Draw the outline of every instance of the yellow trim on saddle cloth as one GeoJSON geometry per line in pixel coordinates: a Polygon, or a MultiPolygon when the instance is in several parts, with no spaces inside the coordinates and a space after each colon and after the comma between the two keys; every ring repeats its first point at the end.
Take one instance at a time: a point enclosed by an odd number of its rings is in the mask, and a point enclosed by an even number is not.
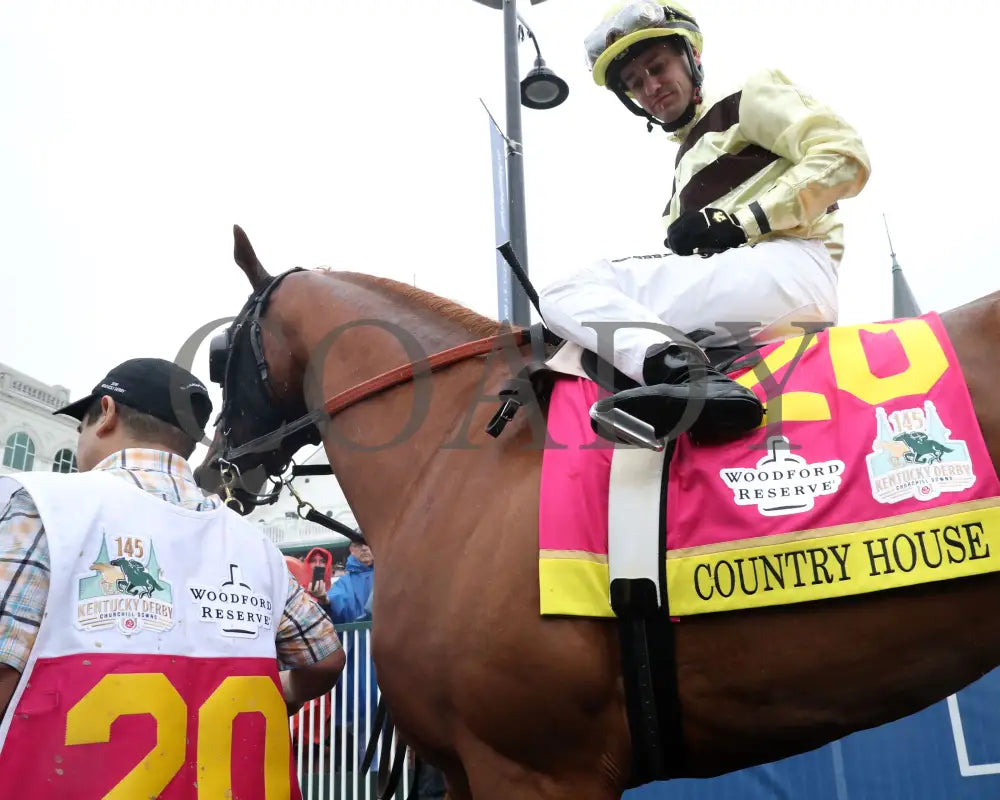
{"type": "Polygon", "coordinates": [[[539,563],[540,611],[543,616],[615,617],[610,605],[609,592],[610,577],[607,556],[580,551],[541,550],[539,563]]]}
{"type": "Polygon", "coordinates": [[[1000,498],[988,498],[868,522],[667,552],[667,577],[670,614],[680,616],[779,605],[848,596],[992,572],[1000,570],[1000,498]]]}
{"type": "MultiPolygon", "coordinates": [[[[1000,571],[1000,496],[859,523],[669,551],[666,559],[670,615],[680,616],[772,606],[847,596],[1000,571]]],[[[609,602],[609,570],[606,556],[579,551],[542,550],[539,563],[542,616],[615,617],[609,602]]]]}

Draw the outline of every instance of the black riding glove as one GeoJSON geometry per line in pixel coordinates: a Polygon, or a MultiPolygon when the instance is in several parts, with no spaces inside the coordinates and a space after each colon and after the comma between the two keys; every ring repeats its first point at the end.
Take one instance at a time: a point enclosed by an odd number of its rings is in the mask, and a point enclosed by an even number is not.
{"type": "Polygon", "coordinates": [[[747,242],[747,235],[735,217],[719,209],[713,208],[706,208],[702,210],[684,212],[668,227],[666,245],[675,254],[684,256],[693,255],[695,251],[704,256],[715,254],[731,248],[739,247],[747,242]]]}

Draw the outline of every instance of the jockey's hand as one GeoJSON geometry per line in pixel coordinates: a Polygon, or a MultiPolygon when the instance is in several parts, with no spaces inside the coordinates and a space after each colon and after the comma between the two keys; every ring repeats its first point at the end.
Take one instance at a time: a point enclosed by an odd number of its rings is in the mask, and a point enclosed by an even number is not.
{"type": "Polygon", "coordinates": [[[747,235],[735,217],[719,209],[707,208],[702,210],[684,212],[669,226],[665,243],[669,249],[677,255],[687,256],[697,253],[706,256],[744,245],[747,241],[747,235]]]}

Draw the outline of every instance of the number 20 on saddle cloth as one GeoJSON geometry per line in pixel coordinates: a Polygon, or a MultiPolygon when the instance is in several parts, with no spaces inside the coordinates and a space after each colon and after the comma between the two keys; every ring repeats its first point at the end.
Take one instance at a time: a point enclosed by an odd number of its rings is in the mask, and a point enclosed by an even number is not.
{"type": "MultiPolygon", "coordinates": [[[[792,603],[871,592],[1000,570],[1000,484],[985,447],[958,361],[937,314],[914,319],[836,328],[761,349],[762,364],[732,374],[739,382],[755,391],[768,408],[768,418],[757,433],[723,446],[696,447],[683,435],[674,447],[666,490],[666,570],[669,613],[679,616],[792,603]]],[[[613,446],[603,446],[591,432],[587,412],[600,390],[584,378],[558,381],[550,403],[548,444],[543,457],[540,512],[541,614],[611,617],[608,583],[608,504],[613,446]]]]}

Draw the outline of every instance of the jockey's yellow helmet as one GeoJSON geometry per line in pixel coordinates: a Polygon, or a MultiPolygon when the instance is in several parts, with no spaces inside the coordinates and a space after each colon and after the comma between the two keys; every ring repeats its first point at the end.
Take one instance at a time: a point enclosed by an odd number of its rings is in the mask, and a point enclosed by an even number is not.
{"type": "Polygon", "coordinates": [[[696,53],[701,54],[703,47],[703,39],[701,31],[693,15],[674,0],[633,0],[629,2],[618,2],[609,10],[600,24],[585,39],[586,56],[595,82],[600,86],[607,86],[609,67],[627,58],[631,49],[638,43],[653,39],[678,36],[685,40],[696,53]]]}

